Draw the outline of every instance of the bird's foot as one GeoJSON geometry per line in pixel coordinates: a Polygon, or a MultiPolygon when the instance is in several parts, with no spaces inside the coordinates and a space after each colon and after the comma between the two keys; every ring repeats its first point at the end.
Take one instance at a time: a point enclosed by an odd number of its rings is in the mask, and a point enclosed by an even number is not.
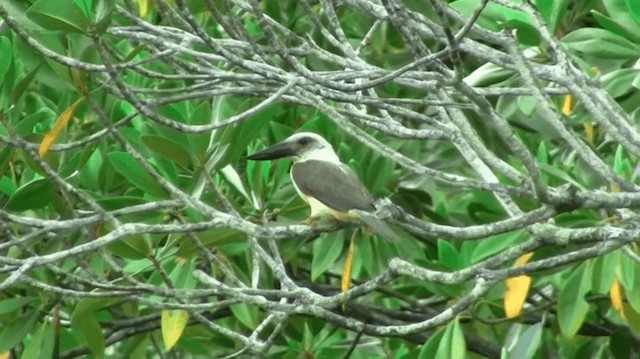
{"type": "Polygon", "coordinates": [[[303,222],[313,229],[315,229],[320,218],[319,216],[310,216],[303,222]]]}
{"type": "Polygon", "coordinates": [[[340,220],[340,218],[333,216],[329,216],[329,220],[328,218],[329,223],[332,227],[336,227],[340,225],[343,221],[340,220]]]}

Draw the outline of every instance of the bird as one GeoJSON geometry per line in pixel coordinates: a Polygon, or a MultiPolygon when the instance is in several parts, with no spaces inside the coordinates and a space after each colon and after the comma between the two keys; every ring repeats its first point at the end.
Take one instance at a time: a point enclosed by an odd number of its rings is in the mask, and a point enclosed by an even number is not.
{"type": "Polygon", "coordinates": [[[305,222],[311,226],[315,225],[316,221],[324,215],[330,215],[338,221],[362,221],[375,232],[391,240],[397,239],[397,235],[393,232],[390,227],[375,215],[376,207],[373,197],[352,169],[341,161],[331,145],[327,140],[318,134],[311,132],[300,132],[292,135],[283,141],[247,157],[250,160],[261,161],[288,158],[292,159],[293,163],[290,169],[291,180],[297,193],[310,207],[310,216],[305,222]]]}

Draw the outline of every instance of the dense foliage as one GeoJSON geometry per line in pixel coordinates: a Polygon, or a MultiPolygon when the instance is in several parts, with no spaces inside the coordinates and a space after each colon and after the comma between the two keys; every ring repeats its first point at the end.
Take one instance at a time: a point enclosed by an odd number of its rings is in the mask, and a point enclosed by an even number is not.
{"type": "Polygon", "coordinates": [[[0,9],[0,358],[132,357],[425,358],[503,357],[512,358],[627,358],[640,352],[640,260],[636,240],[640,234],[634,209],[640,206],[637,163],[640,155],[639,113],[640,3],[636,0],[430,0],[318,0],[1,0],[0,9]],[[400,240],[388,241],[355,224],[324,221],[312,228],[303,223],[309,208],[297,195],[289,179],[289,161],[250,162],[245,157],[300,130],[322,134],[379,200],[379,216],[391,223],[400,240]]]}

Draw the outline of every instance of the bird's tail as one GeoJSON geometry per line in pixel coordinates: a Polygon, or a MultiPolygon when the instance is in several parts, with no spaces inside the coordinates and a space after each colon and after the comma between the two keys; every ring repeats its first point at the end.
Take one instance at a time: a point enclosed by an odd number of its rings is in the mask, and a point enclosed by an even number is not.
{"type": "Polygon", "coordinates": [[[381,235],[388,239],[396,242],[399,238],[398,236],[385,222],[378,218],[372,213],[362,211],[358,211],[359,218],[367,225],[376,233],[381,235]]]}

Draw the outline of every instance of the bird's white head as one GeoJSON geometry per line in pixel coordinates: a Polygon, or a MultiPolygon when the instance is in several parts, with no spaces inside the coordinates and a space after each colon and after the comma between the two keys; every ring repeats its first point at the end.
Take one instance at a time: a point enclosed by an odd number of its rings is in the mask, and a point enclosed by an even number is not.
{"type": "Polygon", "coordinates": [[[247,157],[251,160],[268,160],[289,157],[294,159],[294,161],[304,161],[312,159],[340,163],[339,158],[328,141],[318,134],[309,132],[301,132],[292,135],[280,143],[247,157]]]}

